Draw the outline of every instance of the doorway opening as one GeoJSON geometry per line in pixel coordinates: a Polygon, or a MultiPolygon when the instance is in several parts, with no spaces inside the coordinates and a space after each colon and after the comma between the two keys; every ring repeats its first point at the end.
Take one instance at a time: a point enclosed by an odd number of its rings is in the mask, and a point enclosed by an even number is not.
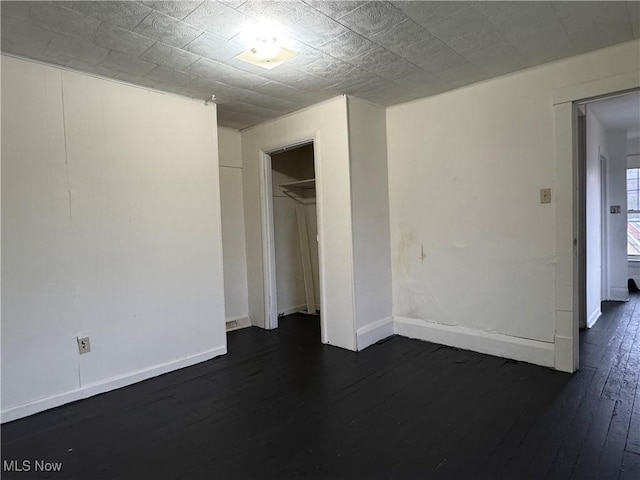
{"type": "Polygon", "coordinates": [[[267,237],[264,243],[266,264],[265,273],[265,308],[267,312],[267,329],[278,329],[279,321],[286,316],[288,322],[299,321],[320,323],[321,298],[320,291],[321,270],[318,252],[318,218],[316,206],[315,157],[313,140],[267,152],[263,157],[263,167],[264,203],[266,207],[264,214],[267,237]]]}
{"type": "Polygon", "coordinates": [[[578,277],[578,326],[583,329],[593,327],[599,319],[608,302],[623,302],[629,300],[629,287],[633,280],[640,285],[640,208],[639,204],[640,186],[640,92],[636,91],[601,98],[577,102],[577,145],[578,167],[577,231],[578,277]]]}

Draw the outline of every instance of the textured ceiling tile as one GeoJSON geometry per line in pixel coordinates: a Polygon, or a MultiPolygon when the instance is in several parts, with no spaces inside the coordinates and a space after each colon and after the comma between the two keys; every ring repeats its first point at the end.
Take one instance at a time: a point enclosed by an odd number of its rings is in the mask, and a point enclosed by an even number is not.
{"type": "Polygon", "coordinates": [[[27,20],[35,25],[51,31],[87,41],[91,41],[100,23],[99,20],[85,15],[77,11],[69,9],[60,5],[61,2],[33,2],[30,6],[30,10],[27,20]]]}
{"type": "Polygon", "coordinates": [[[396,80],[392,83],[407,89],[411,89],[416,87],[420,85],[429,84],[445,84],[445,82],[434,74],[424,71],[418,72],[396,80]]]}
{"type": "Polygon", "coordinates": [[[2,49],[10,53],[35,60],[62,66],[66,65],[72,60],[68,55],[50,51],[41,48],[37,48],[32,45],[23,43],[13,43],[2,39],[2,49]]]}
{"type": "Polygon", "coordinates": [[[222,3],[232,8],[236,9],[246,2],[248,0],[221,0],[221,4],[222,3]]]}
{"type": "Polygon", "coordinates": [[[244,51],[244,47],[234,44],[214,35],[208,33],[204,33],[185,47],[185,50],[211,59],[224,62],[234,57],[244,51]]]}
{"type": "Polygon", "coordinates": [[[575,31],[569,33],[573,43],[576,47],[575,53],[582,53],[610,46],[615,44],[632,40],[633,38],[630,27],[626,29],[609,26],[603,24],[599,24],[593,26],[587,30],[575,31]]]}
{"type": "Polygon", "coordinates": [[[405,47],[399,55],[415,64],[420,66],[428,64],[431,58],[440,54],[444,51],[450,50],[450,48],[437,38],[431,35],[429,35],[420,41],[405,47]]]}
{"type": "Polygon", "coordinates": [[[14,42],[10,40],[1,37],[0,42],[0,49],[4,52],[11,52],[14,46],[14,42]]]}
{"type": "MultiPolygon", "coordinates": [[[[446,48],[433,55],[421,66],[425,69],[431,72],[436,73],[446,70],[462,66],[467,64],[467,58],[459,54],[450,48],[446,48]]],[[[485,50],[478,50],[478,52],[485,52],[485,50]]]]}
{"type": "Polygon", "coordinates": [[[528,39],[518,39],[517,41],[509,40],[512,45],[533,65],[557,60],[561,58],[575,54],[576,50],[565,31],[555,31],[541,30],[538,34],[533,36],[528,39]]]}
{"type": "Polygon", "coordinates": [[[231,89],[232,87],[223,83],[213,80],[209,78],[201,77],[196,77],[188,86],[191,90],[201,92],[203,98],[208,98],[212,95],[218,95],[231,89]]]}
{"type": "Polygon", "coordinates": [[[319,47],[320,50],[333,57],[347,61],[376,50],[378,47],[368,39],[354,32],[349,31],[336,37],[319,47]]]}
{"type": "Polygon", "coordinates": [[[29,12],[29,3],[22,1],[2,1],[0,4],[0,12],[3,17],[8,17],[13,18],[19,20],[25,20],[29,12]]]}
{"type": "Polygon", "coordinates": [[[370,72],[380,69],[400,58],[398,55],[378,46],[377,48],[365,54],[350,60],[349,63],[370,72]]]}
{"type": "Polygon", "coordinates": [[[387,81],[368,72],[361,71],[363,72],[363,74],[352,78],[335,86],[329,87],[339,92],[337,93],[347,93],[352,94],[362,90],[370,90],[381,86],[390,84],[387,81]]]}
{"type": "Polygon", "coordinates": [[[308,48],[303,52],[301,52],[294,57],[287,61],[287,65],[292,67],[299,68],[304,67],[318,61],[325,60],[331,60],[331,57],[327,54],[319,50],[308,48]]]}
{"type": "Polygon", "coordinates": [[[156,42],[151,48],[141,55],[142,59],[177,70],[183,70],[201,58],[200,56],[171,46],[156,42]]]}
{"type": "Polygon", "coordinates": [[[153,63],[149,62],[113,51],[111,51],[100,64],[101,67],[120,72],[128,73],[134,75],[138,75],[142,76],[154,69],[157,65],[153,63]]]}
{"type": "Polygon", "coordinates": [[[98,46],[94,44],[75,39],[56,33],[47,46],[47,51],[58,55],[76,59],[91,64],[97,64],[105,58],[108,54],[110,50],[98,46]]]}
{"type": "Polygon", "coordinates": [[[469,34],[474,31],[491,29],[491,25],[481,11],[473,6],[456,12],[434,23],[429,24],[428,29],[432,34],[444,41],[450,41],[469,34]]]}
{"type": "Polygon", "coordinates": [[[350,0],[342,1],[320,0],[303,0],[309,5],[315,9],[332,18],[337,19],[357,8],[368,2],[366,1],[360,1],[350,0]]]}
{"type": "Polygon", "coordinates": [[[489,75],[479,68],[474,65],[469,63],[462,65],[438,72],[435,76],[436,77],[444,82],[457,88],[484,80],[489,78],[489,75]]]}
{"type": "Polygon", "coordinates": [[[626,2],[609,1],[611,2],[558,2],[552,3],[552,7],[560,18],[574,44],[580,52],[608,46],[612,44],[633,39],[632,25],[629,20],[626,2]]]}
{"type": "Polygon", "coordinates": [[[190,26],[173,18],[154,11],[149,14],[135,29],[135,32],[173,46],[181,48],[189,43],[202,34],[201,30],[190,26]]]}
{"type": "Polygon", "coordinates": [[[273,81],[269,81],[269,82],[261,86],[254,88],[256,92],[280,98],[285,97],[296,92],[296,89],[287,85],[283,84],[273,81]]]}
{"type": "Polygon", "coordinates": [[[54,35],[52,32],[24,22],[11,18],[2,16],[1,19],[1,27],[0,31],[3,41],[10,41],[17,45],[24,45],[32,49],[44,49],[54,35]]]}
{"type": "MultiPolygon", "coordinates": [[[[515,6],[511,4],[514,2],[509,2],[510,7],[507,11],[510,13],[506,16],[502,10],[497,10],[493,13],[489,12],[488,20],[492,23],[506,40],[511,43],[522,43],[535,39],[535,37],[551,34],[555,36],[559,36],[564,35],[569,43],[570,41],[563,24],[557,16],[548,2],[519,2],[523,6],[515,6]]],[[[486,10],[487,7],[483,5],[486,10]]]]}
{"type": "Polygon", "coordinates": [[[205,97],[199,91],[186,87],[179,87],[173,86],[170,91],[167,87],[162,87],[163,91],[165,88],[169,91],[182,96],[194,99],[201,99],[205,97]]]}
{"type": "Polygon", "coordinates": [[[234,9],[221,3],[207,1],[203,3],[184,19],[185,22],[214,34],[225,39],[229,39],[236,35],[248,27],[254,21],[248,17],[234,9]]]}
{"type": "Polygon", "coordinates": [[[396,61],[378,70],[374,71],[376,75],[390,81],[393,81],[424,70],[401,58],[396,61]]]}
{"type": "Polygon", "coordinates": [[[306,90],[315,88],[320,89],[333,85],[335,82],[327,79],[304,73],[298,70],[292,68],[285,65],[282,65],[274,69],[265,72],[263,76],[269,79],[292,87],[299,90],[306,90]]]}
{"type": "Polygon", "coordinates": [[[146,37],[121,28],[107,22],[103,22],[98,28],[95,35],[94,43],[98,46],[130,55],[138,56],[150,48],[156,41],[146,37]]]}
{"type": "Polygon", "coordinates": [[[627,2],[627,8],[631,25],[632,25],[633,34],[634,38],[640,37],[640,2],[627,2]]]}
{"type": "Polygon", "coordinates": [[[529,66],[525,58],[512,46],[508,44],[504,44],[499,46],[494,46],[485,50],[477,50],[466,55],[466,58],[475,65],[491,75],[499,75],[526,68],[529,66]]]}
{"type": "Polygon", "coordinates": [[[246,73],[229,66],[204,58],[202,58],[187,68],[186,72],[199,76],[205,76],[211,79],[228,85],[250,89],[257,86],[267,83],[266,79],[246,73]]]}
{"type": "Polygon", "coordinates": [[[401,53],[403,49],[421,40],[429,34],[422,26],[409,19],[399,23],[384,31],[376,34],[370,37],[372,41],[389,50],[396,53],[401,53]]]}
{"type": "Polygon", "coordinates": [[[140,86],[145,86],[153,88],[156,88],[156,83],[152,82],[144,77],[138,75],[134,75],[122,72],[114,72],[112,78],[119,81],[128,83],[140,86]]]}
{"type": "Polygon", "coordinates": [[[380,1],[373,1],[365,4],[341,17],[340,16],[339,22],[353,30],[367,37],[388,29],[395,25],[404,21],[406,17],[402,11],[389,3],[380,1]]]}
{"type": "Polygon", "coordinates": [[[231,124],[242,128],[347,92],[386,105],[432,95],[493,76],[638,37],[638,2],[356,2],[231,0],[222,2],[150,2],[154,10],[138,2],[46,2],[2,3],[2,49],[14,54],[162,90],[203,99],[215,94],[225,101],[231,124]],[[252,22],[269,19],[281,26],[280,44],[300,54],[274,70],[264,70],[231,57],[242,47],[246,49],[254,40],[251,30],[238,26],[238,21],[252,22]],[[333,20],[342,18],[351,28],[369,33],[378,44],[333,20]],[[200,53],[220,61],[200,57],[200,53]]]}
{"type": "Polygon", "coordinates": [[[216,99],[217,104],[224,107],[228,110],[234,112],[261,118],[265,120],[276,118],[282,115],[282,112],[276,111],[240,101],[234,101],[231,103],[225,103],[225,101],[222,97],[220,100],[216,99]]]}
{"type": "Polygon", "coordinates": [[[486,49],[505,42],[504,38],[498,31],[491,27],[491,28],[484,30],[475,30],[464,36],[444,42],[450,47],[457,52],[463,55],[469,52],[481,49],[486,49]]]}
{"type": "Polygon", "coordinates": [[[379,91],[363,92],[359,93],[358,97],[382,106],[387,106],[415,99],[414,94],[405,90],[400,90],[387,88],[379,91]]]}
{"type": "Polygon", "coordinates": [[[174,85],[180,87],[186,87],[194,81],[196,77],[193,75],[173,70],[164,66],[158,66],[150,72],[145,75],[146,78],[162,85],[174,85]]]}
{"type": "Polygon", "coordinates": [[[420,68],[403,59],[399,58],[399,59],[381,68],[374,71],[375,75],[391,81],[395,80],[420,71],[420,68]]]}
{"type": "Polygon", "coordinates": [[[303,72],[336,81],[346,80],[353,69],[352,65],[333,59],[321,59],[304,67],[298,68],[303,72]]]}
{"type": "Polygon", "coordinates": [[[404,11],[405,15],[422,25],[427,26],[433,23],[437,23],[446,17],[472,6],[472,2],[464,1],[405,1],[399,2],[395,5],[404,11]]]}
{"type": "Polygon", "coordinates": [[[348,31],[348,28],[314,10],[309,7],[309,11],[302,17],[300,23],[290,23],[288,27],[291,32],[292,36],[309,45],[317,45],[325,43],[335,37],[348,31]]]}
{"type": "Polygon", "coordinates": [[[175,18],[181,20],[183,19],[197,8],[202,2],[200,1],[143,1],[142,3],[148,7],[164,14],[175,18]]]}
{"type": "Polygon", "coordinates": [[[230,111],[226,109],[222,105],[218,105],[217,110],[217,115],[219,124],[230,128],[234,128],[240,130],[255,125],[261,121],[260,119],[249,115],[245,115],[230,111]]]}
{"type": "Polygon", "coordinates": [[[73,2],[69,2],[71,8],[84,14],[129,30],[135,28],[149,13],[152,10],[138,2],[128,1],[77,1],[73,2]]]}
{"type": "Polygon", "coordinates": [[[255,76],[262,76],[267,70],[264,68],[236,58],[232,58],[224,62],[225,64],[241,71],[247,73],[251,74],[255,76]]]}
{"type": "MultiPolygon", "coordinates": [[[[82,72],[98,75],[109,78],[116,79],[118,74],[118,72],[101,65],[91,64],[74,59],[73,59],[68,62],[67,67],[82,72]]],[[[137,79],[140,76],[136,76],[137,79]]]]}
{"type": "Polygon", "coordinates": [[[270,21],[281,27],[285,34],[293,37],[309,45],[319,45],[347,31],[344,26],[322,14],[305,3],[289,1],[271,2],[265,2],[257,0],[249,0],[238,9],[254,19],[270,21]]]}
{"type": "Polygon", "coordinates": [[[220,96],[220,98],[227,101],[240,101],[275,111],[284,112],[288,112],[296,108],[295,103],[284,99],[277,99],[254,91],[238,88],[233,88],[223,92],[220,96]]]}
{"type": "Polygon", "coordinates": [[[248,0],[237,8],[238,11],[257,21],[272,21],[276,25],[282,26],[280,22],[284,21],[288,23],[298,21],[302,15],[301,9],[303,5],[292,1],[281,1],[275,2],[255,0],[248,0]]]}
{"type": "Polygon", "coordinates": [[[476,7],[480,10],[491,23],[498,25],[522,22],[539,18],[541,14],[546,16],[549,12],[553,13],[549,2],[535,1],[530,2],[512,1],[502,1],[498,2],[486,1],[482,1],[477,3],[476,7]]]}
{"type": "Polygon", "coordinates": [[[284,98],[289,100],[294,101],[297,105],[298,110],[307,106],[315,104],[336,96],[336,94],[322,89],[320,89],[313,91],[302,91],[296,90],[296,92],[284,98]]]}

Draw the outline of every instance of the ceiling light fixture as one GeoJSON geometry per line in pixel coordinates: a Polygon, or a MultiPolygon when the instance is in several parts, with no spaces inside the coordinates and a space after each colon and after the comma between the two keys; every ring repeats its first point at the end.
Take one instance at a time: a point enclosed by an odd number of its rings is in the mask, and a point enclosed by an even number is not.
{"type": "Polygon", "coordinates": [[[276,58],[280,50],[280,48],[277,37],[273,36],[269,36],[265,37],[258,37],[256,40],[255,45],[251,48],[251,52],[257,57],[262,60],[268,61],[276,58]]]}
{"type": "Polygon", "coordinates": [[[250,48],[235,57],[240,60],[244,61],[263,68],[270,69],[277,67],[289,59],[295,57],[298,53],[281,46],[278,36],[276,28],[271,25],[263,23],[259,23],[252,28],[252,32],[248,32],[243,35],[246,38],[250,39],[250,48]]]}

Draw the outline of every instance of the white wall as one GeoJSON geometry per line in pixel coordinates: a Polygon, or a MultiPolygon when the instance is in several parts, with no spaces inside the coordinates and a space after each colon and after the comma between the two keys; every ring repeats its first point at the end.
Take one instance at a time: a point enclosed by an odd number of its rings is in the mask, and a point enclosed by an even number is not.
{"type": "Polygon", "coordinates": [[[572,318],[572,242],[571,238],[572,204],[571,161],[558,146],[556,136],[554,94],[566,88],[638,70],[640,44],[636,41],[506,76],[422,100],[387,108],[387,121],[393,287],[393,309],[396,333],[569,370],[572,358],[555,358],[558,342],[572,343],[570,330],[557,332],[555,327],[572,318]],[[552,204],[539,204],[539,188],[552,187],[552,204]],[[563,210],[556,210],[556,203],[561,196],[563,210]]]}
{"type": "Polygon", "coordinates": [[[607,190],[607,201],[605,205],[605,213],[607,217],[607,252],[608,290],[605,297],[606,300],[625,301],[629,299],[628,288],[628,280],[627,231],[627,206],[626,183],[627,155],[627,130],[608,130],[605,134],[608,155],[607,190]],[[621,205],[621,214],[611,214],[609,208],[613,205],[621,205]]]}
{"type": "Polygon", "coordinates": [[[226,353],[220,223],[218,163],[215,107],[13,58],[2,56],[2,418],[3,422],[226,353]],[[79,357],[75,336],[90,335],[92,352],[79,357]]]}
{"type": "Polygon", "coordinates": [[[351,191],[353,227],[354,277],[356,323],[359,350],[364,348],[381,339],[393,334],[391,284],[390,236],[389,225],[389,200],[387,166],[386,113],[384,108],[353,97],[348,97],[349,119],[349,134],[351,177],[351,191]]]}
{"type": "Polygon", "coordinates": [[[324,266],[321,279],[323,342],[353,350],[356,348],[355,335],[352,240],[348,131],[345,97],[339,97],[313,107],[243,131],[242,136],[243,171],[250,317],[254,325],[265,327],[264,279],[263,274],[260,164],[261,152],[266,152],[314,138],[319,242],[319,257],[324,266]]]}
{"type": "Polygon", "coordinates": [[[586,110],[586,219],[587,245],[586,274],[587,278],[586,289],[586,305],[587,309],[585,321],[581,326],[591,328],[601,315],[601,303],[603,299],[603,286],[602,277],[603,273],[602,254],[603,250],[602,235],[602,209],[604,205],[601,193],[602,185],[600,155],[604,156],[608,161],[609,157],[606,146],[605,132],[603,127],[588,104],[586,110]]]}
{"type": "Polygon", "coordinates": [[[220,185],[221,203],[222,236],[224,269],[225,310],[227,321],[237,321],[244,325],[250,324],[248,316],[248,304],[245,233],[244,224],[244,208],[242,178],[242,166],[241,135],[239,131],[218,127],[220,185]]]}

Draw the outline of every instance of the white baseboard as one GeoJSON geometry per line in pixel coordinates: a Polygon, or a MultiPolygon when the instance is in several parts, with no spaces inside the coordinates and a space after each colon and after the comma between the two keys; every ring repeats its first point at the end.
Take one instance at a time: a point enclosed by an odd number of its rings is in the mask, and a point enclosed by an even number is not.
{"type": "Polygon", "coordinates": [[[610,287],[609,292],[609,300],[614,301],[625,301],[625,302],[629,300],[629,294],[628,287],[610,287]]]}
{"type": "Polygon", "coordinates": [[[226,330],[227,332],[249,327],[251,326],[251,322],[248,316],[239,317],[226,320],[226,330]]]}
{"type": "Polygon", "coordinates": [[[377,342],[394,334],[394,325],[392,317],[387,317],[367,325],[358,329],[356,333],[357,338],[356,343],[358,351],[362,350],[377,342]]]}
{"type": "Polygon", "coordinates": [[[586,323],[586,328],[592,328],[600,317],[601,316],[601,312],[600,308],[598,308],[592,312],[588,317],[586,323]]]}
{"type": "Polygon", "coordinates": [[[394,316],[394,333],[403,336],[432,342],[505,358],[509,358],[547,367],[554,367],[555,361],[554,343],[509,336],[493,332],[482,331],[459,326],[452,326],[403,317],[394,316]]]}
{"type": "Polygon", "coordinates": [[[123,387],[176,370],[196,364],[227,353],[226,344],[206,351],[176,359],[168,362],[85,385],[77,389],[9,408],[0,412],[0,423],[4,423],[28,416],[42,411],[123,387]]]}
{"type": "MultiPolygon", "coordinates": [[[[291,314],[300,312],[304,310],[306,311],[307,306],[305,302],[304,304],[302,304],[280,310],[278,310],[278,316],[282,316],[289,315],[291,314]]],[[[316,310],[318,311],[320,310],[320,306],[318,303],[316,306],[316,310]]]]}
{"type": "Polygon", "coordinates": [[[554,369],[568,373],[572,373],[577,370],[578,366],[577,358],[574,359],[574,342],[573,338],[557,335],[554,337],[555,351],[555,362],[554,369]]]}

